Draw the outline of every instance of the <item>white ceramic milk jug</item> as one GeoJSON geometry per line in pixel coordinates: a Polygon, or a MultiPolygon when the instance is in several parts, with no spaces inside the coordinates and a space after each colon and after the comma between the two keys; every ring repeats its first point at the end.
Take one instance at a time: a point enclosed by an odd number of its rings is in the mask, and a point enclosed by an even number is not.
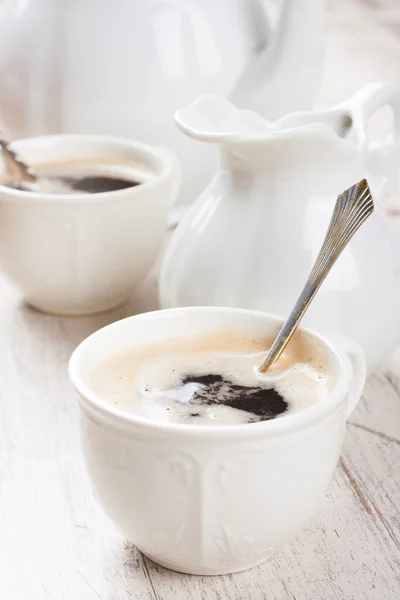
{"type": "Polygon", "coordinates": [[[94,133],[128,137],[150,144],[167,146],[177,154],[182,164],[184,177],[180,200],[187,203],[197,196],[215,172],[217,155],[177,133],[172,115],[181,106],[200,94],[210,92],[233,97],[238,105],[258,110],[268,118],[276,118],[290,111],[311,108],[316,96],[323,59],[324,12],[325,0],[279,0],[282,8],[276,32],[271,32],[266,0],[100,0],[3,0],[0,4],[0,122],[16,137],[60,133],[94,133]]]}
{"type": "MultiPolygon", "coordinates": [[[[324,237],[337,195],[367,175],[373,194],[388,177],[388,173],[367,172],[368,149],[363,124],[369,113],[383,103],[390,102],[396,107],[400,92],[400,86],[375,85],[364,90],[348,103],[323,112],[294,114],[270,124],[256,113],[238,109],[226,100],[213,95],[204,96],[177,113],[177,123],[186,134],[200,141],[218,144],[221,154],[221,168],[178,226],[165,256],[160,279],[160,297],[162,306],[216,305],[250,308],[287,316],[304,284],[324,237]],[[359,143],[341,137],[345,133],[359,143]]],[[[341,256],[326,280],[306,315],[305,323],[320,331],[344,333],[359,341],[366,352],[370,369],[380,363],[394,348],[400,337],[400,244],[378,204],[374,213],[341,256]]],[[[393,142],[380,150],[388,159],[385,163],[391,164],[398,144],[393,142]]]]}

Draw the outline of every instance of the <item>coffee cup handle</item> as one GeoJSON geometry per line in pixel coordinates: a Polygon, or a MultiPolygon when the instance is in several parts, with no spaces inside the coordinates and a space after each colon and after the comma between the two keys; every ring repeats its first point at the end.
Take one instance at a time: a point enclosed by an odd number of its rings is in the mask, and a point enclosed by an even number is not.
{"type": "Polygon", "coordinates": [[[347,419],[349,418],[360,400],[364,389],[367,375],[367,364],[365,354],[360,344],[354,340],[344,335],[335,334],[328,337],[330,341],[341,357],[345,360],[349,361],[352,373],[351,382],[348,393],[348,402],[347,419]]]}

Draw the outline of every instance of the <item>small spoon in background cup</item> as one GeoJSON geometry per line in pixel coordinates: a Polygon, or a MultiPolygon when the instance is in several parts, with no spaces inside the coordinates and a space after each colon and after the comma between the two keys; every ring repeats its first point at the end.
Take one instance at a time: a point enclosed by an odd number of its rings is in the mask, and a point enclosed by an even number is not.
{"type": "Polygon", "coordinates": [[[3,132],[0,132],[0,145],[3,154],[6,170],[7,177],[5,181],[5,185],[19,189],[30,191],[34,191],[38,184],[39,177],[35,170],[24,161],[21,157],[12,147],[10,143],[6,138],[3,132]]]}
{"type": "Polygon", "coordinates": [[[11,144],[1,130],[0,132],[0,146],[4,159],[6,170],[6,175],[2,185],[27,192],[58,193],[71,193],[71,189],[63,183],[62,179],[55,177],[46,177],[38,174],[36,170],[31,166],[13,149],[11,144]]]}
{"type": "Polygon", "coordinates": [[[373,199],[366,178],[359,182],[342,193],[337,198],[332,217],[322,246],[304,287],[293,309],[278,334],[259,370],[260,374],[265,375],[272,366],[280,357],[290,340],[314,297],[334,264],[355,233],[372,213],[374,209],[373,199]]]}

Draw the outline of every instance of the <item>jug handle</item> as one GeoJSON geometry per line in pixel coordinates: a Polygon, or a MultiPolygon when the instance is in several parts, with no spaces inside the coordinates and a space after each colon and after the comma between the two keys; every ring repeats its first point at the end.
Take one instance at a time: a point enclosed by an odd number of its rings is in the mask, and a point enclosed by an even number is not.
{"type": "Polygon", "coordinates": [[[395,82],[372,82],[360,90],[348,100],[338,106],[337,109],[342,109],[343,113],[351,119],[350,133],[349,137],[354,138],[360,148],[365,148],[369,145],[368,132],[368,120],[383,107],[387,105],[392,107],[394,115],[394,126],[393,133],[396,141],[400,141],[400,84],[395,82]]]}
{"type": "Polygon", "coordinates": [[[370,158],[370,162],[379,177],[381,190],[388,196],[398,190],[399,180],[398,166],[400,158],[400,83],[394,82],[373,82],[363,88],[348,100],[337,107],[341,115],[348,120],[348,139],[353,140],[364,156],[364,161],[368,164],[368,153],[374,153],[370,158]],[[393,129],[389,138],[378,144],[371,144],[368,132],[368,120],[384,106],[390,106],[394,112],[393,129]]]}

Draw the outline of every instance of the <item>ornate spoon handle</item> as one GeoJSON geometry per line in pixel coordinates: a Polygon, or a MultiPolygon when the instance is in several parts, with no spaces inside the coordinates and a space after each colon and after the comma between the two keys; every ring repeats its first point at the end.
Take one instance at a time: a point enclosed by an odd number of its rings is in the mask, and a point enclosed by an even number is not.
{"type": "Polygon", "coordinates": [[[373,201],[367,181],[364,179],[338,196],[333,213],[325,239],[305,285],[292,311],[282,327],[260,368],[260,372],[265,373],[281,355],[296,329],[312,300],[334,264],[352,237],[362,224],[372,213],[374,209],[373,201]]]}

